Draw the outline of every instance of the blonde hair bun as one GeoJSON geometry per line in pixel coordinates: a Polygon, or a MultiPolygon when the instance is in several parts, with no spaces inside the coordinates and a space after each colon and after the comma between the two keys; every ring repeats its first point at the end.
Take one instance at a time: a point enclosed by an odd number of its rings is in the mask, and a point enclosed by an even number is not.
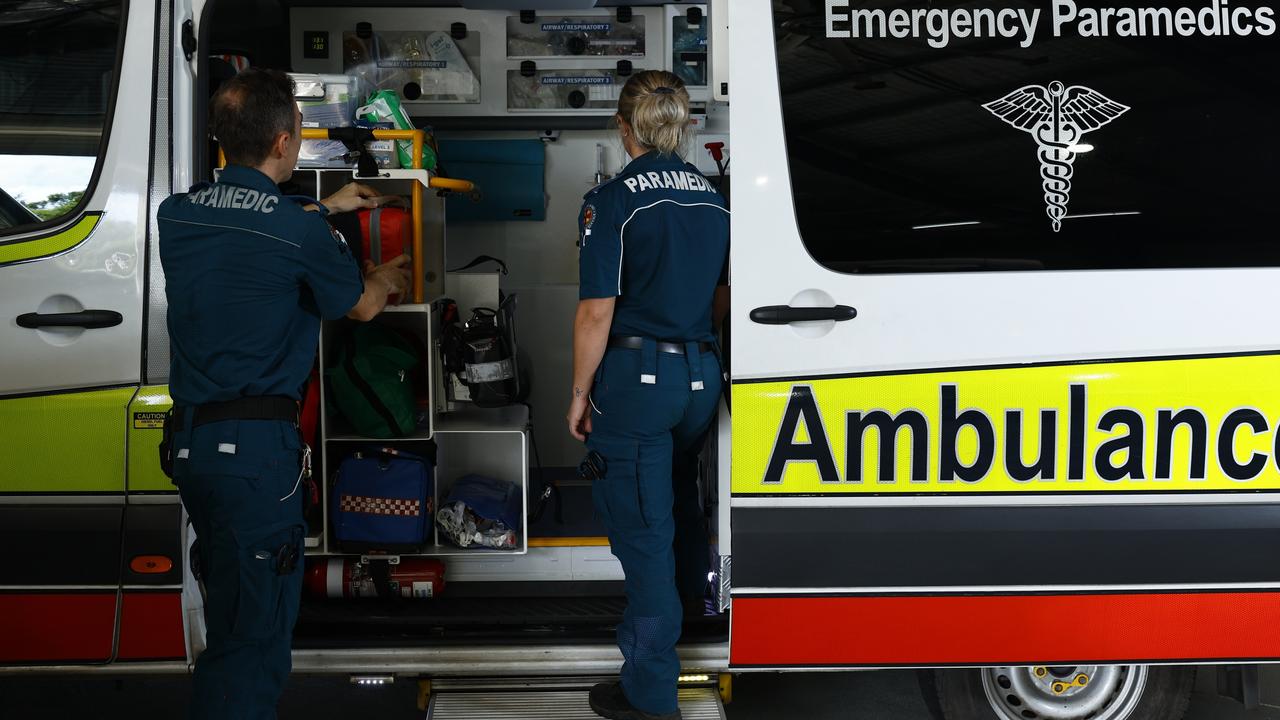
{"type": "Polygon", "coordinates": [[[637,142],[645,148],[655,149],[664,155],[682,155],[688,141],[690,125],[689,96],[682,80],[671,72],[652,70],[635,74],[627,82],[620,93],[618,115],[629,124],[637,142]]]}

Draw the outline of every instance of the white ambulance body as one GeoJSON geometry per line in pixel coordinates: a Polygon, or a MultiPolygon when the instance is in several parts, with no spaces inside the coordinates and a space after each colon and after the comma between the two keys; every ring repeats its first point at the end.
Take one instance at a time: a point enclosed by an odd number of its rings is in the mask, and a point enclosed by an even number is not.
{"type": "MultiPolygon", "coordinates": [[[[530,408],[481,413],[450,402],[434,355],[431,423],[404,446],[438,445],[437,494],[463,472],[483,471],[516,483],[533,509],[540,477],[558,479],[564,507],[526,525],[514,552],[465,552],[436,539],[419,556],[445,560],[447,588],[432,600],[304,599],[295,645],[295,672],[431,679],[439,719],[486,693],[516,693],[525,710],[620,666],[610,629],[622,610],[621,572],[590,512],[590,486],[574,479],[581,450],[563,431],[576,277],[575,224],[582,194],[624,164],[608,117],[628,73],[657,67],[692,73],[698,133],[689,159],[727,187],[704,145],[723,141],[732,160],[732,303],[727,348],[733,387],[704,455],[703,494],[716,557],[708,616],[690,623],[681,647],[689,699],[716,710],[715,679],[756,670],[921,668],[938,711],[955,718],[1172,718],[1185,710],[1194,664],[1214,664],[1244,700],[1257,699],[1258,664],[1280,658],[1280,574],[1270,569],[1280,545],[1280,343],[1269,313],[1280,301],[1274,233],[1275,8],[1253,1],[1094,9],[1065,0],[933,5],[798,0],[545,7],[500,3],[281,4],[272,0],[28,0],[0,13],[0,545],[0,672],[121,673],[186,672],[202,648],[201,596],[186,557],[191,540],[175,490],[156,465],[157,419],[167,408],[168,338],[154,214],[161,199],[215,173],[203,117],[218,74],[247,61],[307,73],[349,76],[365,60],[420,125],[433,125],[446,169],[468,143],[538,143],[544,195],[501,218],[480,198],[427,196],[427,298],[381,320],[435,339],[430,301],[450,294],[486,301],[498,289],[520,296],[521,344],[535,373],[530,408]],[[445,272],[485,253],[505,259],[511,274],[445,272]]],[[[317,450],[326,483],[358,439],[326,413],[317,450]]],[[[312,524],[308,560],[360,562],[329,535],[326,510],[312,524]]],[[[308,168],[294,174],[304,191],[336,190],[352,171],[308,168]]],[[[341,327],[326,325],[321,365],[341,327]]],[[[370,181],[404,193],[410,180],[370,181]]]]}

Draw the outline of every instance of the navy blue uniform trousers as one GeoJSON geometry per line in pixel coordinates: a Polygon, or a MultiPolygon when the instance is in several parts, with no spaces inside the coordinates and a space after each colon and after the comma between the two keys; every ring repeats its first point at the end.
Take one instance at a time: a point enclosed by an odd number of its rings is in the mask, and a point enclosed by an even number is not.
{"type": "Polygon", "coordinates": [[[299,481],[301,460],[298,429],[290,422],[228,420],[175,433],[174,451],[188,455],[175,459],[175,481],[197,537],[198,569],[204,584],[207,647],[196,661],[189,717],[197,720],[269,720],[276,717],[276,705],[291,668],[291,636],[298,612],[303,571],[304,517],[304,489],[299,481]],[[296,547],[298,561],[292,571],[281,575],[278,559],[283,548],[296,547]]]}
{"type": "Polygon", "coordinates": [[[699,506],[695,456],[717,409],[722,384],[717,358],[710,352],[693,357],[649,351],[649,360],[644,359],[645,350],[609,349],[602,362],[591,394],[593,430],[586,444],[605,458],[606,472],[593,486],[593,506],[607,528],[612,552],[624,567],[627,607],[616,637],[624,659],[621,677],[624,694],[634,707],[656,715],[677,711],[677,682],[680,666],[675,647],[681,633],[682,615],[681,594],[700,596],[705,586],[709,561],[703,514],[699,506]],[[653,385],[640,381],[642,372],[656,376],[653,385]],[[704,389],[693,390],[690,383],[700,378],[704,389]]]}

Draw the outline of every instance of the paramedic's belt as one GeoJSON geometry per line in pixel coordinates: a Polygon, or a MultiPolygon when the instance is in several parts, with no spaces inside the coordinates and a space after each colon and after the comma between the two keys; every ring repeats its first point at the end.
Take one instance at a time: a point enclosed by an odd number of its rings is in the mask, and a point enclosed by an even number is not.
{"type": "MultiPolygon", "coordinates": [[[[261,396],[241,398],[225,402],[204,404],[195,407],[192,414],[192,427],[225,420],[280,420],[298,423],[299,405],[297,401],[283,396],[261,396]]],[[[173,417],[173,431],[184,430],[185,408],[176,408],[173,417]]]]}
{"type": "MultiPolygon", "coordinates": [[[[644,341],[644,337],[636,336],[629,336],[611,335],[607,347],[640,350],[644,341]]],[[[657,352],[680,355],[686,355],[686,344],[667,341],[656,341],[657,352]]],[[[700,342],[696,344],[700,352],[715,352],[715,347],[712,343],[700,342]]]]}

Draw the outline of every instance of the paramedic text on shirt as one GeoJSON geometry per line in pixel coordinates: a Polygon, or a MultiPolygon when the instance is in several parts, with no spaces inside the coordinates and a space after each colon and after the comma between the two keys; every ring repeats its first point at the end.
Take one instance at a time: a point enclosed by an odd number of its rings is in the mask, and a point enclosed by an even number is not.
{"type": "Polygon", "coordinates": [[[594,472],[593,503],[607,529],[612,551],[624,567],[627,608],[616,636],[625,661],[620,682],[598,684],[590,693],[590,705],[599,715],[620,720],[679,717],[676,694],[680,665],[674,648],[681,632],[683,599],[690,612],[702,612],[709,565],[706,531],[697,493],[696,456],[719,403],[722,380],[714,334],[713,301],[725,277],[730,224],[724,199],[710,182],[680,157],[689,132],[688,94],[679,78],[668,72],[648,71],[635,74],[622,89],[616,120],[631,162],[614,178],[587,193],[580,217],[580,300],[575,318],[573,396],[567,418],[571,434],[586,442],[594,472]]]}
{"type": "Polygon", "coordinates": [[[212,100],[210,125],[229,162],[216,183],[203,183],[167,199],[159,208],[160,255],[166,278],[171,357],[173,476],[197,537],[197,572],[205,583],[207,646],[195,663],[191,718],[275,718],[278,698],[291,667],[291,637],[300,601],[306,488],[301,486],[310,460],[298,433],[298,402],[315,357],[321,320],[344,317],[369,321],[385,307],[388,295],[406,289],[405,258],[361,271],[343,237],[325,221],[326,214],[376,206],[384,201],[368,188],[352,183],[323,201],[282,196],[276,184],[290,178],[300,147],[300,118],[287,74],[251,68],[224,83],[212,100]]]}

